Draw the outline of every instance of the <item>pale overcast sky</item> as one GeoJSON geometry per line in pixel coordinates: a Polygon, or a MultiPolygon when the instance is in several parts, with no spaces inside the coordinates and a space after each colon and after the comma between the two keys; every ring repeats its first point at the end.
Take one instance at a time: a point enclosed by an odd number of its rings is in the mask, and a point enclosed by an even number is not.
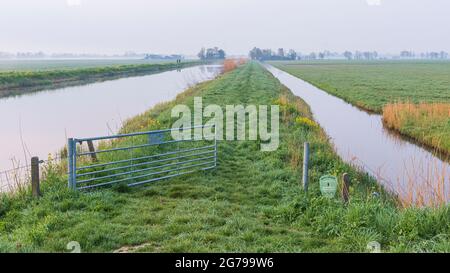
{"type": "Polygon", "coordinates": [[[450,51],[450,0],[445,0],[0,0],[0,51],[29,51],[91,53],[122,53],[129,50],[140,52],[196,54],[201,47],[217,46],[222,47],[231,54],[247,54],[248,50],[255,46],[275,49],[279,47],[292,48],[302,52],[325,50],[339,51],[350,50],[377,50],[381,52],[397,52],[405,49],[419,51],[443,50],[450,51]]]}

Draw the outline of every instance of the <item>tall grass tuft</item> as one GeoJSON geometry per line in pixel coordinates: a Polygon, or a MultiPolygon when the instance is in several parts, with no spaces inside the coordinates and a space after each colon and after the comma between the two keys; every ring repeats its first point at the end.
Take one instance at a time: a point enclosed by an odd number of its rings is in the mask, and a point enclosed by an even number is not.
{"type": "Polygon", "coordinates": [[[400,128],[404,126],[411,119],[415,120],[420,122],[427,123],[431,121],[442,120],[448,120],[450,117],[450,103],[421,103],[417,104],[408,102],[399,102],[397,103],[391,103],[384,106],[383,111],[383,118],[387,126],[394,128],[400,128]]]}
{"type": "Polygon", "coordinates": [[[438,150],[445,153],[450,154],[450,103],[421,103],[399,102],[385,105],[383,109],[383,122],[388,128],[396,130],[403,134],[410,136],[418,141],[438,150]]]}
{"type": "Polygon", "coordinates": [[[231,71],[237,68],[237,67],[246,63],[246,60],[242,58],[238,59],[226,59],[223,64],[223,73],[226,73],[231,71]]]}
{"type": "Polygon", "coordinates": [[[13,162],[14,167],[10,170],[0,172],[0,193],[18,193],[26,191],[27,187],[30,183],[30,166],[20,166],[15,162],[13,162]]]}
{"type": "Polygon", "coordinates": [[[450,181],[450,174],[445,166],[442,166],[447,163],[434,162],[426,163],[414,161],[411,168],[405,168],[406,180],[404,183],[400,183],[400,190],[402,197],[399,201],[403,207],[439,207],[444,206],[447,204],[450,197],[450,188],[447,186],[450,181]]]}

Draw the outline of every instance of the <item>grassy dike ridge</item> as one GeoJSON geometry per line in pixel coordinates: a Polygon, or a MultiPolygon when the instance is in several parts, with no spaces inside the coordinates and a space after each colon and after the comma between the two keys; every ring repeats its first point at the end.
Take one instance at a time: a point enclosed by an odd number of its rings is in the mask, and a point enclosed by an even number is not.
{"type": "Polygon", "coordinates": [[[170,114],[173,105],[184,104],[193,107],[193,96],[202,96],[204,105],[217,104],[221,106],[241,104],[269,105],[280,104],[280,148],[274,152],[261,152],[259,141],[220,141],[218,169],[192,174],[136,188],[116,187],[85,193],[68,191],[66,185],[66,176],[61,174],[61,166],[48,166],[42,187],[43,197],[38,200],[29,198],[29,193],[0,197],[0,252],[66,251],[67,242],[79,241],[83,252],[135,251],[156,252],[289,252],[366,251],[367,244],[372,241],[380,241],[383,251],[450,251],[450,207],[420,209],[410,208],[401,209],[387,196],[373,197],[372,191],[381,191],[374,181],[343,163],[335,154],[323,131],[312,119],[308,106],[296,97],[258,63],[250,62],[209,82],[202,83],[180,94],[174,101],[162,104],[128,121],[122,132],[150,130],[170,127],[173,121],[170,114]],[[317,182],[320,176],[327,173],[338,175],[349,172],[352,179],[351,202],[346,206],[338,199],[328,200],[320,196],[317,182]],[[311,142],[311,182],[309,195],[305,195],[300,188],[302,144],[305,140],[311,142]]]}
{"type": "Polygon", "coordinates": [[[124,77],[136,76],[165,71],[202,64],[198,61],[190,61],[177,64],[175,62],[167,63],[133,64],[125,65],[113,65],[101,67],[95,67],[51,70],[33,71],[14,71],[0,72],[0,98],[9,96],[20,95],[26,93],[47,89],[53,89],[76,85],[108,80],[124,77]]]}

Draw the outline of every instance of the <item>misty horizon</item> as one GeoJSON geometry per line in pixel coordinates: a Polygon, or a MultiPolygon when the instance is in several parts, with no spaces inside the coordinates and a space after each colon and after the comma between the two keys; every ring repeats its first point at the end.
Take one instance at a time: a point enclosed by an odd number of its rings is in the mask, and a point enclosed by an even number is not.
{"type": "Polygon", "coordinates": [[[4,0],[0,5],[0,32],[3,37],[0,52],[31,52],[88,54],[117,55],[130,51],[144,53],[196,55],[201,48],[217,46],[224,49],[229,55],[246,55],[254,47],[277,49],[281,47],[304,53],[324,51],[338,52],[351,51],[377,51],[382,54],[397,54],[404,50],[416,52],[431,52],[450,51],[450,31],[446,26],[450,25],[450,19],[447,15],[450,5],[449,1],[437,0],[430,5],[426,0],[395,1],[379,0],[303,0],[299,1],[285,0],[278,1],[262,0],[234,0],[224,1],[190,0],[148,1],[134,0],[125,2],[117,0],[42,0],[38,1],[20,0],[4,0]]]}
{"type": "MultiPolygon", "coordinates": [[[[126,51],[122,53],[110,54],[106,54],[87,52],[64,52],[58,53],[38,51],[14,52],[10,52],[0,51],[0,59],[31,58],[105,58],[141,58],[151,54],[169,57],[178,55],[185,57],[193,57],[197,58],[198,53],[182,54],[175,52],[167,54],[163,54],[156,52],[142,52],[126,51]]],[[[381,52],[376,50],[372,51],[365,50],[345,51],[341,52],[326,50],[322,51],[318,51],[304,52],[294,51],[301,56],[306,56],[312,54],[328,53],[333,56],[344,56],[345,52],[358,53],[377,53],[379,57],[400,57],[401,53],[406,52],[413,54],[414,55],[409,57],[419,57],[428,53],[449,54],[449,53],[443,50],[418,52],[405,50],[398,52],[381,52]]],[[[227,54],[227,57],[240,57],[249,56],[250,49],[248,52],[239,54],[227,54]]],[[[261,47],[261,49],[267,49],[272,51],[276,55],[278,49],[290,50],[291,49],[282,47],[276,48],[271,48],[261,47]]]]}

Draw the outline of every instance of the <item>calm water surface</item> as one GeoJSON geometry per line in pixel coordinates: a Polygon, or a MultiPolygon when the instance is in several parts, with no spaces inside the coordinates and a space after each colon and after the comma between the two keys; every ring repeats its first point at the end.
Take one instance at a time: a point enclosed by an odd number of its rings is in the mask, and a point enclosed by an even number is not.
{"type": "Polygon", "coordinates": [[[29,160],[30,156],[38,156],[46,160],[49,153],[54,153],[65,145],[67,137],[86,137],[116,133],[126,119],[143,112],[160,102],[171,100],[179,93],[192,85],[215,77],[221,71],[221,66],[213,65],[186,68],[179,71],[172,71],[138,77],[126,78],[87,85],[40,92],[14,97],[0,99],[0,172],[13,167],[12,161],[19,165],[25,165],[29,160]]]}

